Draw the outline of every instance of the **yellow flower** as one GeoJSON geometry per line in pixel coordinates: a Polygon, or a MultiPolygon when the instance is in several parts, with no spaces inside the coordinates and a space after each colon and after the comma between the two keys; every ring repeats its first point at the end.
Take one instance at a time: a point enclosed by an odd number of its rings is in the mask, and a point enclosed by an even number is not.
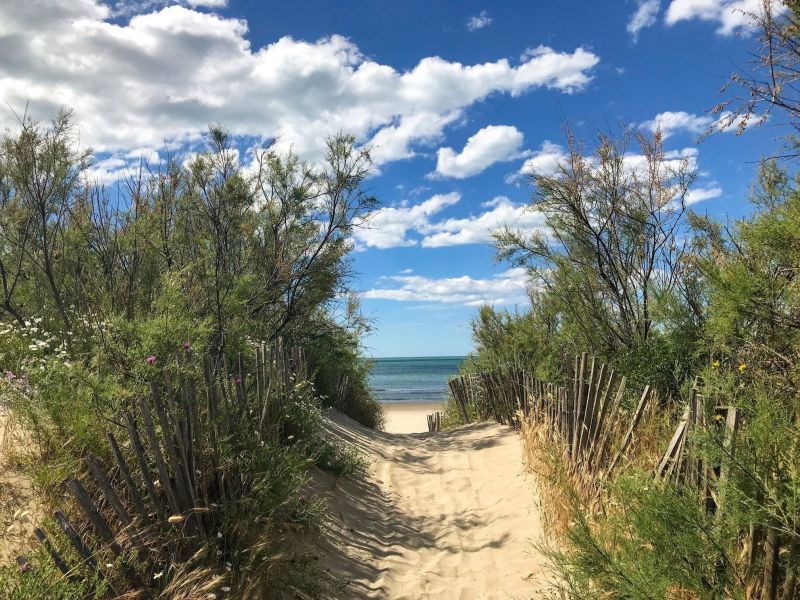
{"type": "Polygon", "coordinates": [[[739,372],[743,372],[746,370],[747,366],[745,363],[741,363],[738,368],[739,372]]]}
{"type": "Polygon", "coordinates": [[[720,365],[720,361],[718,360],[714,360],[712,363],[712,367],[715,369],[719,367],[720,365]]]}
{"type": "Polygon", "coordinates": [[[715,420],[720,421],[721,421],[723,417],[720,415],[715,415],[715,420]]]}

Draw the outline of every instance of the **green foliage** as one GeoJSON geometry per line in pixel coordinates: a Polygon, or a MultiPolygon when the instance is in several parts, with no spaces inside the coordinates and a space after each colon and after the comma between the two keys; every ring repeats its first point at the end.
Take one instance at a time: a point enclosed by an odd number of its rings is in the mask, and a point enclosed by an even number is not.
{"type": "MultiPolygon", "coordinates": [[[[558,383],[564,355],[588,350],[626,375],[633,389],[649,383],[661,393],[662,407],[679,417],[690,380],[700,375],[711,425],[706,431],[693,433],[685,450],[691,458],[725,471],[725,477],[711,484],[719,508],[716,514],[706,513],[692,489],[654,483],[649,473],[628,469],[609,482],[607,501],[599,513],[575,499],[569,508],[568,549],[552,555],[570,598],[742,598],[764,570],[761,563],[748,566],[740,542],[754,532],[760,545],[768,534],[783,548],[776,568],[788,599],[795,592],[800,561],[800,376],[796,365],[800,364],[800,193],[795,182],[775,162],[764,162],[752,192],[753,215],[725,225],[695,213],[668,215],[667,234],[660,242],[676,249],[654,264],[661,273],[644,288],[637,245],[647,246],[636,229],[625,224],[629,214],[616,214],[620,206],[628,206],[645,221],[661,218],[644,211],[635,191],[629,199],[609,192],[601,169],[586,174],[574,161],[562,169],[557,180],[536,176],[537,200],[554,232],[551,239],[500,236],[501,255],[529,266],[540,291],[532,296],[531,312],[511,315],[484,307],[473,324],[477,353],[465,368],[478,370],[508,364],[533,365],[536,375],[558,383]],[[726,445],[726,428],[709,410],[716,405],[736,407],[739,419],[733,447],[726,445]],[[612,269],[621,269],[632,282],[624,284],[606,276],[612,269]],[[608,240],[617,227],[624,231],[623,238],[608,240]],[[678,233],[689,238],[686,247],[678,245],[678,233]],[[584,207],[592,217],[579,218],[584,207]]],[[[670,433],[653,431],[660,438],[638,441],[665,450],[670,433]]],[[[642,456],[628,456],[627,463],[647,472],[655,467],[642,456]]],[[[605,146],[606,161],[618,156],[616,146],[605,146]]],[[[569,497],[570,480],[557,483],[569,497]]]]}
{"type": "Polygon", "coordinates": [[[642,599],[686,597],[709,599],[738,597],[736,593],[730,595],[730,571],[721,566],[720,561],[735,542],[730,530],[702,510],[693,491],[653,482],[651,474],[634,472],[618,478],[613,485],[605,514],[593,522],[588,521],[579,505],[573,508],[574,521],[567,530],[566,537],[570,545],[569,550],[550,553],[563,579],[562,586],[571,598],[595,598],[642,599]]]}
{"type": "Polygon", "coordinates": [[[361,343],[362,336],[369,331],[370,323],[360,314],[356,297],[351,295],[347,300],[344,307],[344,315],[338,319],[329,318],[317,323],[316,329],[309,332],[305,346],[309,352],[315,386],[321,395],[325,404],[333,407],[368,427],[381,429],[385,421],[382,407],[370,390],[368,377],[371,364],[363,358],[361,343]]]}
{"type": "Polygon", "coordinates": [[[90,584],[71,582],[60,573],[41,547],[35,551],[29,558],[29,564],[35,566],[26,571],[20,570],[17,565],[0,566],[0,588],[3,592],[3,600],[73,600],[77,598],[85,598],[89,600],[99,600],[107,596],[101,585],[94,586],[90,584]]]}
{"type": "Polygon", "coordinates": [[[529,234],[507,228],[496,234],[499,257],[530,268],[533,278],[532,285],[544,291],[542,315],[560,327],[570,341],[604,358],[646,342],[657,327],[652,311],[658,294],[675,290],[682,252],[678,239],[687,195],[696,175],[687,159],[666,161],[660,134],[649,137],[641,133],[625,131],[617,138],[601,134],[590,158],[586,156],[585,149],[568,134],[569,155],[553,173],[531,173],[534,188],[533,206],[546,220],[546,229],[529,234]],[[635,144],[642,161],[631,161],[629,147],[635,144]]]}
{"type": "MultiPolygon", "coordinates": [[[[205,597],[198,574],[216,573],[246,596],[261,597],[264,589],[294,591],[313,569],[296,549],[297,531],[316,522],[323,506],[302,493],[309,467],[316,462],[343,476],[365,468],[355,449],[321,441],[322,400],[370,426],[381,426],[382,414],[367,385],[368,366],[362,361],[360,339],[367,325],[355,301],[341,301],[348,293],[352,227],[377,203],[363,185],[372,168],[370,153],[345,134],[328,140],[326,157],[314,165],[267,148],[255,151],[245,170],[231,136],[220,127],[210,127],[206,150],[185,161],[177,155],[152,166],[143,161],[109,189],[90,180],[93,153],[81,149],[69,112],[61,112],[46,126],[25,118],[17,130],[0,136],[0,332],[0,403],[8,405],[34,441],[18,458],[44,493],[61,498],[63,479],[75,476],[81,458],[90,451],[103,461],[108,450],[105,435],[165,371],[180,372],[203,388],[198,358],[209,354],[216,362],[248,363],[256,344],[278,342],[284,347],[303,346],[313,366],[311,381],[295,381],[280,401],[280,436],[267,442],[254,434],[218,440],[222,471],[236,474],[246,496],[227,507],[218,537],[183,564],[171,564],[172,597],[205,597]]],[[[16,599],[84,597],[74,586],[58,583],[55,572],[31,579],[10,569],[0,572],[0,588],[16,599]]],[[[186,543],[178,528],[158,540],[166,549],[186,543]]]]}
{"type": "Polygon", "coordinates": [[[320,443],[315,453],[316,463],[320,468],[332,473],[338,477],[351,477],[365,472],[368,465],[366,458],[356,447],[342,442],[334,442],[327,440],[320,443]]]}

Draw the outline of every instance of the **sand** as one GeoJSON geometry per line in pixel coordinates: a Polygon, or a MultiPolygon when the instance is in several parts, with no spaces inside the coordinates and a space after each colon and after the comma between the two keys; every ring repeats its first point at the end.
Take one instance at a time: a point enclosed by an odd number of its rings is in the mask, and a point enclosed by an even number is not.
{"type": "Polygon", "coordinates": [[[0,565],[12,564],[17,555],[26,551],[33,543],[34,538],[33,531],[43,517],[43,507],[33,489],[32,483],[11,461],[11,449],[23,447],[30,442],[19,429],[14,427],[10,421],[7,409],[0,404],[0,565]]]}
{"type": "Polygon", "coordinates": [[[412,433],[427,432],[427,415],[442,410],[442,404],[439,402],[420,402],[416,403],[396,402],[383,403],[384,413],[386,418],[385,431],[392,433],[412,433]]]}
{"type": "MultiPolygon", "coordinates": [[[[494,423],[471,424],[448,432],[407,434],[371,431],[340,415],[331,414],[326,426],[330,435],[353,443],[373,461],[366,476],[336,481],[332,476],[320,473],[315,479],[315,489],[328,497],[331,516],[320,541],[323,564],[340,585],[334,597],[353,599],[413,599],[462,600],[541,597],[546,584],[545,562],[531,544],[542,537],[541,517],[536,506],[536,488],[523,469],[520,437],[515,431],[494,423]]],[[[398,427],[399,419],[410,420],[412,410],[391,411],[393,427],[398,427]]],[[[418,409],[415,425],[421,419],[425,429],[425,409],[418,409]]]]}

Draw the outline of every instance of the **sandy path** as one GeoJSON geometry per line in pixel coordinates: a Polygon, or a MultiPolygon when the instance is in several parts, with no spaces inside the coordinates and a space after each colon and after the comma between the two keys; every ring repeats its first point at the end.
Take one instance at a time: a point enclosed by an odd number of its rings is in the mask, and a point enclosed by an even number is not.
{"type": "Polygon", "coordinates": [[[541,536],[541,525],[531,480],[523,474],[518,434],[496,424],[480,423],[441,433],[395,434],[364,429],[347,418],[335,416],[328,426],[332,434],[358,446],[374,460],[368,477],[335,483],[328,477],[317,482],[320,487],[333,486],[328,492],[333,520],[326,528],[323,538],[324,563],[333,575],[347,582],[339,592],[339,598],[435,599],[532,598],[544,586],[543,562],[530,543],[541,536]]]}
{"type": "Polygon", "coordinates": [[[436,411],[442,411],[443,407],[441,402],[395,402],[383,404],[385,419],[385,431],[393,433],[419,433],[427,431],[427,415],[432,414],[436,411]]]}
{"type": "Polygon", "coordinates": [[[0,565],[11,564],[19,553],[25,552],[34,541],[33,530],[43,516],[43,507],[33,489],[31,481],[18,469],[10,464],[10,447],[20,448],[24,441],[20,441],[21,431],[11,426],[7,409],[0,404],[0,565]]]}

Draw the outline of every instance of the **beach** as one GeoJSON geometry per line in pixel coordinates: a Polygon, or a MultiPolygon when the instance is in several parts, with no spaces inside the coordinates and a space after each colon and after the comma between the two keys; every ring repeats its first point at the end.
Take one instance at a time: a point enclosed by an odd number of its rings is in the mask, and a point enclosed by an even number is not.
{"type": "Polygon", "coordinates": [[[427,431],[427,421],[426,416],[435,411],[442,411],[442,402],[384,402],[382,405],[384,409],[386,421],[385,426],[385,431],[391,433],[418,433],[427,431]]]}
{"type": "MultiPolygon", "coordinates": [[[[545,596],[549,573],[545,558],[533,544],[544,536],[535,480],[525,472],[518,434],[513,429],[491,422],[474,423],[439,433],[396,433],[371,430],[340,414],[331,412],[324,425],[330,436],[356,446],[369,460],[368,472],[355,478],[339,479],[319,470],[312,481],[312,491],[326,496],[331,516],[317,539],[324,568],[338,584],[338,597],[355,600],[392,599],[486,600],[505,598],[537,598],[545,596]]],[[[424,418],[426,403],[413,406],[389,406],[391,426],[426,427],[424,418]]]]}

